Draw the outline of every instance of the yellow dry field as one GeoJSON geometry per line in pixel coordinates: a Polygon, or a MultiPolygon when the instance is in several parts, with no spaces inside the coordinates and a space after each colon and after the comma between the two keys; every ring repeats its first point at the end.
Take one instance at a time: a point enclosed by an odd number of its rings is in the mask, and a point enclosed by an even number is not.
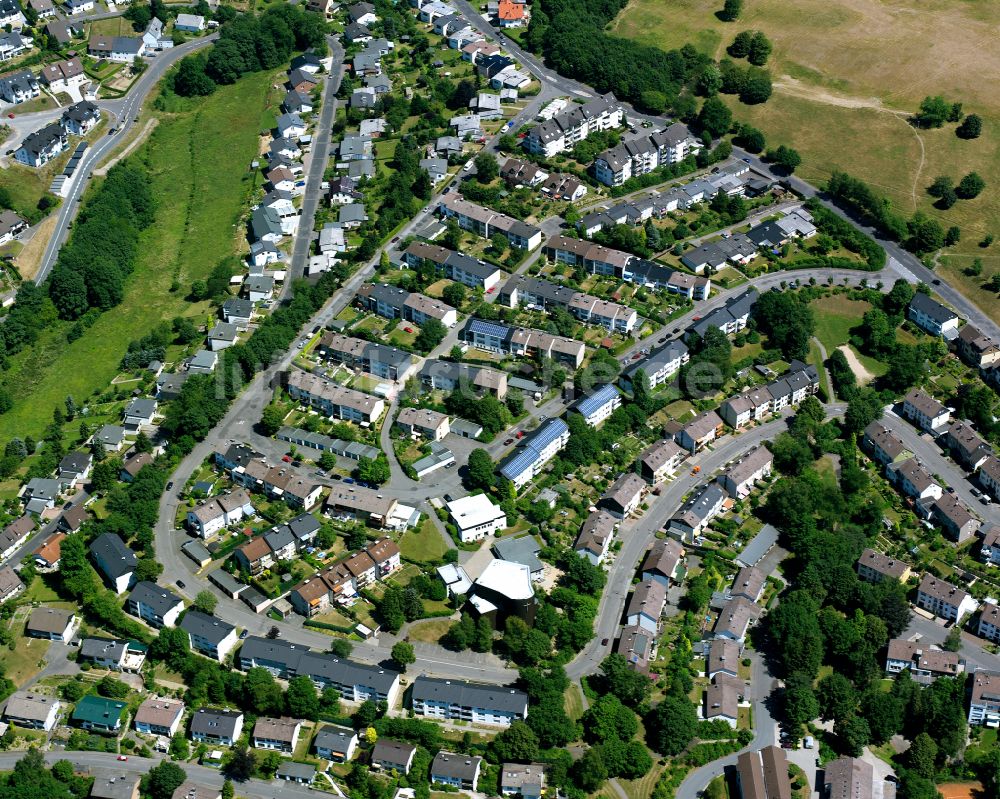
{"type": "Polygon", "coordinates": [[[768,64],[776,90],[764,105],[746,106],[727,95],[737,119],[758,126],[767,136],[769,146],[785,143],[797,147],[804,159],[798,173],[815,183],[824,180],[834,168],[849,172],[881,190],[905,214],[921,208],[946,226],[957,225],[963,230],[960,244],[943,254],[942,265],[949,278],[979,304],[994,311],[997,297],[981,288],[988,278],[1000,270],[1000,242],[985,250],[977,246],[987,232],[1000,236],[1000,47],[995,43],[1000,7],[989,0],[747,0],[741,19],[729,24],[715,18],[722,0],[633,0],[611,26],[614,33],[668,49],[688,43],[719,59],[739,30],[763,30],[775,46],[768,64]],[[906,120],[925,96],[938,94],[983,118],[983,136],[968,142],[956,137],[954,123],[937,130],[915,130],[906,120]],[[970,170],[980,173],[988,186],[974,201],[959,201],[949,212],[935,210],[925,190],[937,175],[948,175],[957,181],[970,170]],[[984,272],[979,279],[966,278],[961,271],[975,257],[983,258],[984,272]]]}

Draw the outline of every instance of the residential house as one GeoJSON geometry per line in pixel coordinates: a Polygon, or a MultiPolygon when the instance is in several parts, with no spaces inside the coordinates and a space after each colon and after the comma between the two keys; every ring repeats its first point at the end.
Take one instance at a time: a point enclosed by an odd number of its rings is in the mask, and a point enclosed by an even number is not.
{"type": "Polygon", "coordinates": [[[1000,605],[994,602],[986,601],[983,605],[979,620],[977,631],[977,635],[994,643],[1000,643],[1000,605]]]}
{"type": "Polygon", "coordinates": [[[430,778],[432,783],[447,785],[460,790],[477,791],[478,781],[484,761],[478,756],[455,754],[442,750],[435,755],[430,768],[430,778]]]}
{"type": "Polygon", "coordinates": [[[292,718],[274,718],[262,716],[257,719],[251,738],[252,746],[259,749],[265,749],[283,752],[290,754],[294,753],[302,727],[302,722],[292,718]]]}
{"type": "MultiPolygon", "coordinates": [[[[71,721],[84,729],[104,733],[117,733],[121,728],[122,721],[128,712],[128,706],[125,702],[105,698],[90,694],[83,697],[76,705],[71,717],[71,721]]],[[[136,786],[138,785],[138,776],[135,776],[136,786]]]]}
{"type": "Polygon", "coordinates": [[[400,506],[397,500],[380,494],[375,490],[353,485],[333,487],[326,499],[325,509],[328,514],[338,518],[359,520],[370,526],[385,528],[393,526],[395,514],[400,506]]]}
{"type": "Polygon", "coordinates": [[[236,628],[232,625],[213,616],[194,610],[189,610],[181,621],[179,627],[188,634],[191,648],[196,651],[218,662],[223,662],[238,642],[236,628]]]}
{"type": "Polygon", "coordinates": [[[654,485],[673,475],[686,456],[686,451],[672,439],[662,439],[648,447],[640,454],[639,459],[640,472],[641,476],[654,485]]]}
{"type": "Polygon", "coordinates": [[[938,302],[932,299],[925,293],[918,291],[914,295],[908,307],[907,317],[918,326],[932,335],[951,339],[957,335],[960,318],[955,312],[938,302]]]}
{"type": "Polygon", "coordinates": [[[52,0],[28,0],[28,5],[36,12],[38,19],[46,19],[54,17],[57,12],[52,0]]]}
{"type": "Polygon", "coordinates": [[[134,724],[136,731],[145,734],[172,737],[178,732],[184,716],[185,706],[184,702],[152,696],[142,702],[135,713],[134,724]]]}
{"type": "Polygon", "coordinates": [[[964,361],[975,368],[984,369],[990,369],[996,366],[1000,360],[1000,345],[990,336],[984,333],[972,324],[967,324],[962,327],[956,340],[957,352],[964,361]]]}
{"type": "Polygon", "coordinates": [[[35,566],[42,572],[47,573],[58,570],[61,554],[61,543],[66,537],[66,533],[54,533],[44,539],[41,545],[32,553],[35,566]]]}
{"type": "Polygon", "coordinates": [[[980,528],[980,521],[973,516],[965,504],[953,494],[945,493],[931,505],[931,516],[941,527],[946,538],[957,544],[962,544],[971,538],[980,528]]]}
{"type": "Polygon", "coordinates": [[[914,457],[903,461],[890,464],[886,470],[887,479],[892,483],[903,493],[914,500],[940,499],[943,493],[943,489],[927,471],[919,460],[914,457]]]}
{"type": "Polygon", "coordinates": [[[9,558],[24,544],[28,537],[35,530],[35,520],[30,511],[5,526],[0,534],[0,562],[9,558]]]}
{"type": "Polygon", "coordinates": [[[492,502],[487,493],[458,498],[445,503],[451,522],[456,526],[461,542],[467,543],[479,540],[507,528],[507,520],[504,511],[492,502]]]}
{"type": "Polygon", "coordinates": [[[315,778],[316,770],[315,765],[296,762],[289,760],[283,760],[275,774],[276,779],[292,782],[304,785],[311,785],[315,778]]]}
{"type": "Polygon", "coordinates": [[[649,664],[655,658],[656,642],[656,636],[643,627],[637,626],[624,626],[614,651],[625,659],[629,668],[649,676],[649,664]]]}
{"type": "Polygon", "coordinates": [[[9,60],[27,52],[30,48],[31,39],[25,39],[18,31],[12,31],[6,33],[0,34],[0,62],[9,60]]]}
{"type": "Polygon", "coordinates": [[[244,715],[241,711],[207,708],[199,708],[192,716],[190,726],[190,735],[193,740],[199,743],[206,743],[212,745],[233,746],[240,737],[242,732],[244,721],[244,715]]]}
{"type": "MultiPolygon", "coordinates": [[[[821,791],[824,797],[850,797],[854,799],[876,799],[875,786],[880,787],[877,796],[885,796],[884,782],[880,776],[876,777],[871,763],[860,758],[842,757],[826,763],[821,791]]],[[[894,787],[889,789],[894,797],[894,787]]]]}
{"type": "Polygon", "coordinates": [[[23,591],[25,587],[18,575],[11,566],[5,566],[0,569],[0,604],[8,601],[14,598],[23,591]]]}
{"type": "Polygon", "coordinates": [[[722,720],[735,729],[738,722],[739,703],[745,689],[744,681],[720,673],[705,690],[705,697],[704,718],[708,721],[722,720]]]}
{"type": "Polygon", "coordinates": [[[90,37],[88,44],[88,54],[92,57],[107,60],[118,63],[131,63],[142,56],[147,48],[143,38],[99,35],[90,37]]]}
{"type": "Polygon", "coordinates": [[[143,468],[152,464],[154,460],[151,453],[145,452],[133,454],[125,460],[119,473],[119,479],[125,482],[132,482],[143,468]]]}
{"type": "Polygon", "coordinates": [[[495,322],[488,322],[472,317],[468,321],[460,336],[463,341],[479,349],[518,357],[533,358],[548,357],[575,370],[581,366],[586,353],[586,348],[583,342],[538,330],[512,327],[495,322]]]}
{"type": "Polygon", "coordinates": [[[0,246],[8,243],[13,240],[28,228],[28,223],[16,213],[8,209],[0,210],[0,246]]]}
{"type": "Polygon", "coordinates": [[[727,638],[713,638],[709,644],[706,662],[706,675],[711,681],[719,675],[726,675],[735,678],[739,678],[739,671],[741,651],[739,644],[735,641],[727,638]]]}
{"type": "Polygon", "coordinates": [[[626,607],[625,616],[627,625],[643,628],[655,636],[659,631],[659,622],[666,604],[666,587],[663,583],[653,580],[645,580],[637,585],[631,595],[626,607]]]}
{"type": "Polygon", "coordinates": [[[178,595],[149,581],[139,581],[129,595],[126,606],[128,612],[142,619],[155,628],[171,627],[175,626],[180,613],[184,608],[183,602],[178,595]]]}
{"type": "Polygon", "coordinates": [[[74,104],[65,110],[61,117],[61,123],[68,133],[79,136],[84,136],[96,127],[101,118],[101,112],[97,105],[89,101],[83,101],[74,104]]]}
{"type": "Polygon", "coordinates": [[[590,395],[582,397],[571,406],[570,410],[580,414],[589,427],[597,427],[611,415],[614,411],[621,407],[621,394],[613,384],[604,384],[596,388],[590,395]]]}
{"type": "Polygon", "coordinates": [[[958,622],[966,615],[975,611],[978,606],[977,601],[965,591],[930,574],[924,574],[918,589],[916,602],[917,606],[949,621],[958,622]]]}
{"type": "Polygon", "coordinates": [[[35,515],[40,515],[43,511],[53,508],[65,485],[61,480],[48,478],[33,478],[19,491],[19,496],[24,503],[26,512],[35,515]]]}
{"type": "Polygon", "coordinates": [[[879,463],[884,466],[903,461],[912,457],[913,453],[908,450],[904,442],[879,421],[874,421],[865,428],[862,440],[862,447],[879,463]]]}
{"type": "Polygon", "coordinates": [[[645,136],[624,140],[614,147],[599,154],[594,163],[594,175],[599,182],[611,186],[620,186],[629,179],[649,173],[660,167],[675,164],[703,149],[701,140],[693,136],[684,123],[675,123],[667,128],[645,136]]]}
{"type": "Polygon", "coordinates": [[[978,669],[974,672],[972,680],[968,721],[970,725],[988,726],[995,728],[1000,725],[1000,672],[978,669]]]}
{"type": "MultiPolygon", "coordinates": [[[[790,799],[792,795],[792,788],[785,751],[777,746],[771,745],[756,751],[746,751],[738,756],[736,771],[736,781],[739,788],[739,799],[790,799]]],[[[861,795],[849,794],[861,799],[861,795]]],[[[887,794],[883,799],[891,799],[887,794]]]]}
{"type": "Polygon", "coordinates": [[[641,580],[657,582],[668,588],[677,580],[681,570],[681,562],[686,552],[677,540],[670,538],[656,539],[643,560],[640,567],[641,580]]]}
{"type": "Polygon", "coordinates": [[[716,637],[731,639],[740,643],[744,641],[749,628],[757,619],[762,611],[757,605],[744,597],[740,596],[727,601],[720,612],[712,631],[716,637]]]}
{"type": "Polygon", "coordinates": [[[602,508],[617,518],[625,519],[638,509],[646,484],[644,480],[632,471],[622,475],[612,483],[598,502],[598,507],[602,508]]]}
{"type": "Polygon", "coordinates": [[[920,389],[912,389],[904,399],[902,410],[903,416],[926,432],[937,434],[943,432],[945,426],[950,419],[950,410],[920,389]]]}
{"type": "Polygon", "coordinates": [[[287,389],[290,396],[300,403],[321,411],[324,415],[348,421],[372,424],[380,418],[385,408],[385,403],[383,399],[351,389],[346,388],[314,374],[295,370],[287,374],[287,389]]]}
{"type": "Polygon", "coordinates": [[[758,446],[730,467],[718,478],[730,497],[737,499],[742,499],[748,496],[756,484],[770,476],[773,468],[773,454],[764,446],[758,446]]]}
{"type": "Polygon", "coordinates": [[[459,364],[446,361],[426,360],[419,374],[422,385],[429,390],[451,391],[458,389],[478,394],[488,394],[502,401],[507,394],[507,376],[506,372],[486,367],[478,367],[467,364],[459,364]]]}
{"type": "Polygon", "coordinates": [[[12,73],[0,78],[0,98],[10,104],[19,104],[40,96],[39,80],[31,70],[23,70],[16,73],[12,73]]]}
{"type": "Polygon", "coordinates": [[[421,675],[414,680],[411,695],[412,709],[417,716],[453,721],[464,721],[468,723],[497,726],[509,726],[513,721],[526,719],[528,707],[528,696],[520,690],[503,686],[480,684],[433,678],[421,675]]]}
{"type": "Polygon", "coordinates": [[[78,482],[83,482],[89,477],[93,461],[92,455],[88,452],[78,451],[73,451],[64,456],[60,461],[58,467],[58,479],[65,482],[68,486],[72,486],[78,482]]]}
{"type": "Polygon", "coordinates": [[[433,441],[441,441],[446,437],[449,431],[449,416],[429,409],[407,408],[402,410],[396,420],[396,424],[403,429],[404,433],[413,437],[421,437],[433,441]]]}
{"type": "Polygon", "coordinates": [[[953,457],[962,467],[971,472],[976,472],[993,453],[991,446],[976,431],[969,421],[955,421],[950,424],[945,431],[943,438],[943,443],[950,451],[953,457]]]}
{"type": "Polygon", "coordinates": [[[405,775],[409,773],[416,750],[416,745],[384,738],[379,738],[371,751],[370,762],[373,769],[385,772],[395,772],[405,775]]]}
{"type": "Polygon", "coordinates": [[[409,353],[389,346],[326,331],[321,337],[316,349],[321,358],[389,380],[397,380],[404,379],[413,361],[409,353]]]}
{"type": "Polygon", "coordinates": [[[409,292],[389,285],[365,283],[361,286],[354,299],[363,308],[389,319],[401,319],[412,322],[417,325],[423,325],[428,319],[434,319],[440,322],[447,328],[453,327],[458,322],[457,311],[449,305],[417,292],[409,292]]]}
{"type": "Polygon", "coordinates": [[[978,473],[979,483],[983,486],[984,490],[995,498],[1000,498],[1000,459],[991,455],[981,466],[978,473]]]}
{"type": "Polygon", "coordinates": [[[187,512],[187,526],[202,538],[208,538],[224,528],[241,521],[243,518],[256,515],[249,494],[242,489],[238,488],[230,492],[210,499],[187,512]]]}
{"type": "Polygon", "coordinates": [[[666,384],[690,359],[688,348],[683,341],[677,339],[669,342],[662,347],[653,351],[646,357],[627,367],[623,372],[622,383],[627,387],[631,389],[641,371],[651,389],[666,384]]]}
{"type": "Polygon", "coordinates": [[[447,219],[454,218],[461,228],[472,232],[484,238],[490,238],[497,233],[504,235],[513,249],[533,250],[541,245],[542,233],[540,229],[525,222],[465,200],[456,192],[446,196],[439,206],[442,215],[447,219]]]}
{"type": "Polygon", "coordinates": [[[729,591],[730,597],[741,597],[756,604],[762,597],[766,584],[767,575],[758,566],[744,566],[738,572],[729,591]]]}
{"type": "Polygon", "coordinates": [[[138,429],[142,427],[151,425],[156,414],[157,410],[157,403],[155,399],[151,398],[135,398],[129,404],[124,411],[124,419],[123,424],[126,429],[138,429]]]}
{"type": "Polygon", "coordinates": [[[324,724],[319,730],[314,738],[312,746],[318,757],[337,763],[345,763],[352,759],[357,747],[358,741],[357,735],[353,729],[331,724],[324,724]]]}
{"type": "Polygon", "coordinates": [[[725,493],[717,482],[710,482],[703,485],[678,511],[669,521],[668,531],[680,537],[683,541],[694,542],[705,530],[711,521],[721,510],[726,499],[725,493]]]}
{"type": "Polygon", "coordinates": [[[559,452],[564,449],[569,439],[569,428],[562,419],[554,418],[545,421],[533,432],[521,440],[513,453],[504,458],[498,466],[498,472],[513,483],[516,490],[520,490],[540,473],[546,464],[559,452]]]}
{"type": "Polygon", "coordinates": [[[102,533],[90,544],[90,552],[99,570],[115,592],[120,595],[127,590],[133,583],[138,560],[135,554],[125,543],[120,536],[114,533],[102,533]]]}
{"type": "Polygon", "coordinates": [[[706,332],[713,327],[720,330],[727,335],[732,335],[745,329],[749,321],[750,314],[756,302],[759,295],[755,288],[750,288],[741,294],[726,301],[725,305],[705,315],[687,329],[686,335],[690,337],[696,335],[703,339],[706,332]]]}
{"type": "Polygon", "coordinates": [[[722,434],[724,423],[722,418],[714,411],[707,411],[684,425],[674,436],[677,443],[692,454],[696,453],[714,441],[722,434]]]}
{"type": "Polygon", "coordinates": [[[92,638],[84,638],[81,642],[79,652],[79,660],[90,663],[101,668],[116,671],[136,673],[140,672],[146,658],[147,647],[135,641],[111,640],[92,638]]]}
{"type": "MultiPolygon", "coordinates": [[[[16,150],[14,156],[17,161],[31,167],[40,167],[44,165],[68,148],[67,132],[59,122],[53,122],[25,137],[21,144],[16,150]]],[[[0,87],[0,94],[2,94],[2,87],[0,87]]]]}
{"type": "MultiPolygon", "coordinates": [[[[564,111],[531,129],[523,141],[525,147],[529,152],[549,158],[570,149],[593,133],[621,127],[624,114],[623,110],[612,95],[608,94],[594,99],[584,104],[572,104],[564,111]]],[[[499,71],[511,64],[486,59],[479,66],[481,73],[492,79],[499,71]]]]}
{"type": "Polygon", "coordinates": [[[500,779],[501,796],[519,796],[523,799],[541,799],[545,791],[545,768],[543,764],[535,763],[530,764],[504,763],[501,768],[500,779]]]}
{"type": "Polygon", "coordinates": [[[57,699],[51,696],[35,694],[27,690],[14,692],[8,699],[2,717],[9,723],[24,729],[43,730],[49,733],[54,727],[58,719],[61,705],[57,699]]]}
{"type": "Polygon", "coordinates": [[[886,659],[885,670],[887,674],[896,675],[908,669],[912,677],[922,682],[928,682],[943,676],[955,677],[963,673],[966,667],[957,652],[947,652],[935,647],[928,647],[918,642],[899,638],[889,640],[886,659]]]}
{"type": "Polygon", "coordinates": [[[73,16],[85,13],[89,11],[93,11],[95,6],[94,0],[64,0],[64,6],[66,13],[73,16]]]}
{"type": "Polygon", "coordinates": [[[906,582],[912,574],[911,567],[907,564],[870,548],[866,548],[857,562],[856,566],[858,571],[859,578],[867,582],[880,582],[885,579],[894,580],[898,582],[906,582]]]}
{"type": "Polygon", "coordinates": [[[592,512],[584,522],[574,544],[574,551],[579,555],[587,558],[595,565],[601,564],[607,556],[612,539],[620,521],[605,510],[597,510],[592,512]]]}

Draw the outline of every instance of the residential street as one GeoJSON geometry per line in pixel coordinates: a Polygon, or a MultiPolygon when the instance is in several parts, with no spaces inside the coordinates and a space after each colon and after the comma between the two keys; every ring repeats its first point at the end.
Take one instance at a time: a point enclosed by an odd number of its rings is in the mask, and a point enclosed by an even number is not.
{"type": "Polygon", "coordinates": [[[34,282],[39,285],[44,282],[56,260],[60,248],[65,240],[69,225],[77,214],[79,203],[88,184],[93,170],[108,155],[126,139],[141,112],[143,103],[165,74],[178,60],[191,53],[206,46],[218,38],[218,33],[193,40],[161,53],[149,63],[146,70],[124,98],[101,103],[102,109],[111,117],[111,126],[117,126],[117,131],[111,135],[106,135],[86,150],[68,194],[57,211],[56,225],[45,249],[34,282]]]}
{"type": "MultiPolygon", "coordinates": [[[[129,755],[127,761],[119,761],[114,753],[72,752],[57,750],[45,753],[46,762],[50,765],[59,760],[69,760],[80,770],[89,770],[93,775],[111,772],[144,775],[153,767],[159,764],[161,758],[145,758],[129,755]]],[[[291,783],[277,780],[267,781],[253,779],[238,784],[237,791],[238,795],[247,799],[303,799],[316,795],[311,789],[291,783]]],[[[219,770],[192,764],[182,764],[189,779],[209,787],[221,788],[225,778],[219,770]]],[[[0,753],[0,771],[10,771],[24,754],[19,752],[0,753]]]]}

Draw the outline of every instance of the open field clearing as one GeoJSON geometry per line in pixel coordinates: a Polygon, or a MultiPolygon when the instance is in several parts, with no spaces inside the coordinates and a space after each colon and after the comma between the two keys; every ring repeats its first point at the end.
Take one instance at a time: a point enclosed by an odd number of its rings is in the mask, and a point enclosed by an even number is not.
{"type": "Polygon", "coordinates": [[[790,144],[799,150],[804,160],[797,173],[811,182],[821,182],[835,169],[846,171],[880,190],[905,214],[920,208],[947,226],[958,225],[962,231],[962,242],[944,253],[948,280],[987,311],[996,307],[996,297],[982,286],[1000,267],[1000,243],[984,250],[977,243],[1000,221],[1000,48],[995,47],[996,6],[986,0],[833,0],[805,0],[791,5],[774,0],[760,0],[746,5],[739,20],[727,24],[714,17],[721,4],[712,0],[633,0],[612,25],[614,33],[668,49],[690,42],[703,52],[720,59],[739,30],[762,29],[775,45],[767,66],[774,79],[774,95],[763,105],[747,106],[726,95],[737,119],[753,124],[766,133],[769,145],[790,144]],[[984,118],[983,136],[969,142],[956,137],[954,123],[937,130],[915,130],[906,120],[925,96],[939,94],[984,118]],[[986,180],[987,188],[976,200],[960,201],[949,211],[936,210],[925,190],[938,174],[958,179],[974,170],[986,180]],[[969,279],[961,273],[974,257],[983,258],[983,275],[969,279]]]}
{"type": "Polygon", "coordinates": [[[67,323],[53,322],[36,344],[11,359],[11,367],[4,375],[4,384],[15,400],[14,408],[0,418],[0,441],[24,435],[39,436],[51,421],[53,408],[71,394],[80,403],[108,386],[130,341],[142,337],[162,321],[180,315],[204,318],[208,303],[192,304],[185,298],[194,280],[204,279],[220,260],[235,253],[246,237],[240,222],[253,183],[247,166],[256,152],[258,122],[264,112],[281,101],[272,87],[273,73],[252,74],[179,112],[159,115],[161,122],[133,157],[140,160],[150,171],[153,195],[158,199],[157,219],[140,240],[141,251],[122,303],[104,314],[76,341],[66,343],[67,323]],[[175,279],[180,289],[170,292],[175,279]]]}

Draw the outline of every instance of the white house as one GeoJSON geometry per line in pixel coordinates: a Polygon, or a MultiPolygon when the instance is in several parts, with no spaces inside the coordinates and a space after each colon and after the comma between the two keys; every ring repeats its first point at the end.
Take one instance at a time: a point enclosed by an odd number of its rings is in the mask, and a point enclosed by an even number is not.
{"type": "Polygon", "coordinates": [[[480,540],[507,527],[507,520],[504,512],[499,506],[494,504],[485,493],[456,499],[446,503],[449,518],[459,531],[460,540],[464,543],[480,540]]]}

